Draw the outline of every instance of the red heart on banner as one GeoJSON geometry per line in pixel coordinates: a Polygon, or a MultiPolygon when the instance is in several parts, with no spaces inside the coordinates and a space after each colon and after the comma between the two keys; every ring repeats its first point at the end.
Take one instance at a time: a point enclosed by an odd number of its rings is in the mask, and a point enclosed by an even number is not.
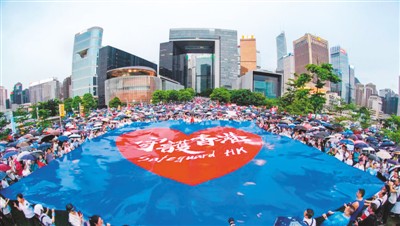
{"type": "Polygon", "coordinates": [[[117,138],[116,143],[119,150],[123,156],[133,163],[149,171],[164,177],[189,185],[195,185],[223,176],[240,168],[254,158],[261,149],[263,144],[261,137],[252,133],[237,129],[228,127],[217,127],[203,130],[187,135],[177,130],[166,128],[157,128],[133,131],[122,135],[117,138]]]}

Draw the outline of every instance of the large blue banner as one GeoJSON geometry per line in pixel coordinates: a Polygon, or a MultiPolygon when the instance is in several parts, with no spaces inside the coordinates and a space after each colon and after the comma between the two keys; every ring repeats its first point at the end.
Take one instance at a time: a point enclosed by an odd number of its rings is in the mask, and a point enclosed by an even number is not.
{"type": "Polygon", "coordinates": [[[334,158],[293,140],[268,133],[257,127],[253,122],[213,121],[191,124],[180,121],[168,121],[157,123],[137,123],[108,133],[85,143],[80,147],[67,155],[34,172],[17,183],[2,191],[5,196],[15,199],[16,193],[23,193],[29,202],[40,203],[51,208],[64,209],[67,203],[72,203],[86,216],[101,215],[104,220],[114,225],[226,225],[228,217],[233,217],[238,225],[272,225],[278,216],[302,216],[306,208],[313,208],[316,216],[354,200],[357,188],[365,188],[367,197],[374,195],[383,185],[377,178],[343,163],[334,158]]]}

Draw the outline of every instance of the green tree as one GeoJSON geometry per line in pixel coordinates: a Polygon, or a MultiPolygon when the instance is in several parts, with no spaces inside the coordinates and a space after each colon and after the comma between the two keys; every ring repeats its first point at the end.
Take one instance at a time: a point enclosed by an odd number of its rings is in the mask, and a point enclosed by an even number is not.
{"type": "Polygon", "coordinates": [[[211,88],[207,88],[206,90],[202,91],[199,95],[199,96],[206,97],[210,97],[210,96],[213,91],[213,89],[211,88]]]}
{"type": "Polygon", "coordinates": [[[157,104],[162,101],[164,101],[168,99],[167,96],[168,95],[166,91],[162,90],[157,90],[153,92],[152,97],[152,102],[153,104],[157,104]]]}
{"type": "Polygon", "coordinates": [[[79,111],[79,104],[82,103],[82,100],[80,96],[76,96],[73,98],[72,105],[72,106],[75,111],[79,111]]]}
{"type": "Polygon", "coordinates": [[[179,99],[179,91],[175,90],[168,90],[167,93],[167,98],[166,96],[167,100],[165,101],[178,101],[179,99]]]}
{"type": "Polygon", "coordinates": [[[192,100],[195,96],[196,94],[196,93],[193,88],[186,88],[185,91],[188,91],[190,93],[191,97],[192,100]]]}
{"type": "Polygon", "coordinates": [[[280,111],[285,110],[291,114],[298,115],[305,115],[312,111],[312,106],[309,99],[310,94],[310,90],[304,86],[311,81],[311,76],[307,74],[303,74],[299,75],[295,74],[296,79],[289,79],[287,91],[283,96],[279,98],[278,103],[279,109],[280,111]]]}
{"type": "Polygon", "coordinates": [[[179,92],[179,101],[185,102],[189,101],[193,99],[193,95],[190,91],[185,89],[181,89],[179,92]]]}
{"type": "Polygon", "coordinates": [[[118,97],[114,97],[113,99],[109,101],[109,107],[112,108],[117,108],[118,106],[122,106],[122,102],[121,101],[118,97]]]}
{"type": "Polygon", "coordinates": [[[97,108],[97,102],[94,98],[92,94],[88,93],[87,93],[85,94],[84,94],[82,99],[82,103],[84,107],[84,112],[87,113],[96,108],[97,108]]]}
{"type": "Polygon", "coordinates": [[[320,65],[310,64],[307,65],[306,68],[309,73],[310,74],[302,74],[307,80],[311,80],[312,77],[316,80],[315,85],[316,90],[311,94],[310,98],[310,102],[312,106],[314,114],[315,113],[320,112],[322,109],[326,101],[325,94],[321,92],[321,89],[325,86],[326,82],[337,83],[341,81],[339,77],[335,74],[333,73],[333,69],[332,65],[327,63],[324,63],[320,65]]]}
{"type": "Polygon", "coordinates": [[[246,89],[241,89],[237,90],[231,90],[230,93],[231,95],[230,100],[232,103],[236,103],[238,105],[242,105],[240,106],[247,105],[251,105],[253,101],[253,94],[250,90],[246,89]]]}
{"type": "Polygon", "coordinates": [[[220,87],[222,88],[215,88],[211,94],[210,97],[211,101],[212,100],[218,101],[222,103],[226,103],[230,102],[230,93],[226,88],[220,87]]]}
{"type": "Polygon", "coordinates": [[[71,98],[66,98],[64,101],[64,108],[67,113],[73,112],[72,111],[73,99],[71,98]]]}
{"type": "Polygon", "coordinates": [[[252,99],[252,105],[259,106],[266,105],[267,101],[266,97],[261,93],[257,92],[253,92],[252,95],[253,96],[252,99]]]}
{"type": "Polygon", "coordinates": [[[266,108],[270,108],[274,106],[278,106],[279,104],[279,99],[275,98],[266,98],[265,103],[266,108]]]}

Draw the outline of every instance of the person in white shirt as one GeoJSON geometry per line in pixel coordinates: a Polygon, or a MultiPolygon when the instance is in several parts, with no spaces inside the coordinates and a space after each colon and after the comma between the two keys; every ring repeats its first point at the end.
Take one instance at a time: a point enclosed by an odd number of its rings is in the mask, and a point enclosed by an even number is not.
{"type": "Polygon", "coordinates": [[[48,207],[46,212],[44,212],[43,207],[41,204],[36,204],[34,208],[34,212],[42,225],[47,226],[52,226],[55,221],[55,211],[56,210],[52,209],[52,217],[51,219],[48,215],[49,210],[48,207]]]}
{"type": "Polygon", "coordinates": [[[68,222],[73,226],[82,226],[84,222],[83,216],[82,213],[78,212],[76,212],[75,207],[71,204],[67,204],[66,206],[66,210],[68,213],[68,222]]]}
{"type": "Polygon", "coordinates": [[[35,214],[34,215],[33,209],[30,203],[24,199],[23,195],[20,192],[19,194],[17,194],[18,205],[15,203],[14,202],[14,207],[18,209],[19,211],[23,211],[24,214],[26,219],[28,220],[30,226],[35,226],[34,218],[35,214]]]}
{"type": "Polygon", "coordinates": [[[303,216],[304,214],[303,222],[308,226],[316,226],[316,221],[313,217],[314,215],[314,211],[311,209],[307,209],[305,210],[303,216]]]}
{"type": "Polygon", "coordinates": [[[11,212],[11,208],[8,204],[10,200],[6,198],[2,195],[0,193],[0,204],[1,212],[3,213],[4,217],[4,223],[7,223],[7,225],[16,225],[16,224],[11,212]]]}

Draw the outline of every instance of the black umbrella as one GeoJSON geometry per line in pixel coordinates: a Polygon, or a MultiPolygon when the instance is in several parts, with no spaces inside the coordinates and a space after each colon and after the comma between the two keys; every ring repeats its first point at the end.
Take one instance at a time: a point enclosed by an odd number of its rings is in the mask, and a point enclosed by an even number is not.
{"type": "Polygon", "coordinates": [[[298,125],[294,127],[294,130],[297,131],[307,131],[307,128],[303,126],[298,125]]]}
{"type": "Polygon", "coordinates": [[[51,135],[46,135],[42,137],[40,141],[43,142],[49,142],[55,138],[55,135],[49,134],[51,135]]]}
{"type": "Polygon", "coordinates": [[[41,150],[46,150],[52,146],[52,145],[48,143],[43,143],[45,144],[42,144],[36,149],[41,150]]]}
{"type": "Polygon", "coordinates": [[[323,132],[319,132],[316,134],[315,135],[316,138],[324,138],[330,135],[328,132],[322,131],[323,132]]]}
{"type": "Polygon", "coordinates": [[[380,162],[379,156],[378,158],[377,156],[373,154],[369,154],[368,157],[369,159],[380,162]]]}

